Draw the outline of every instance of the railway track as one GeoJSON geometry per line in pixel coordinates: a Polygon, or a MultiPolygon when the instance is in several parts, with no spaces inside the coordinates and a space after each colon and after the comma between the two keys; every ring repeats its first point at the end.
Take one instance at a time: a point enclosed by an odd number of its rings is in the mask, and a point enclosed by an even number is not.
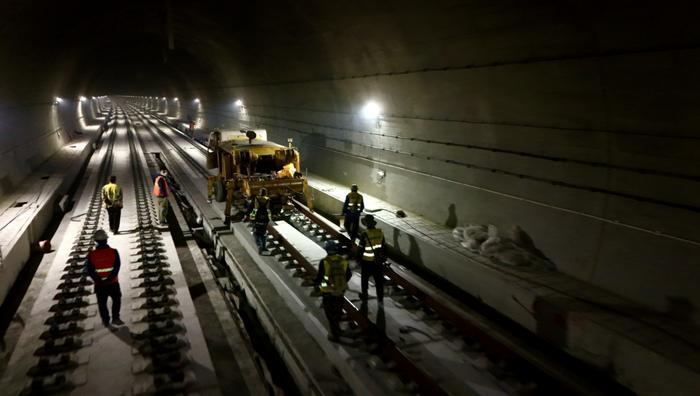
{"type": "MultiPolygon", "coordinates": [[[[611,390],[619,390],[615,384],[606,383],[602,385],[568,367],[559,360],[521,342],[492,324],[489,319],[438,293],[424,282],[415,282],[415,277],[405,270],[399,261],[391,260],[391,266],[383,271],[390,289],[389,298],[400,300],[399,305],[404,306],[408,312],[422,312],[422,316],[432,321],[438,321],[453,334],[462,339],[464,353],[481,357],[482,369],[494,376],[503,387],[504,392],[510,394],[559,394],[584,395],[607,394],[611,390]]],[[[396,373],[401,380],[400,392],[427,394],[459,394],[442,386],[440,378],[424,368],[421,362],[404,349],[403,342],[390,338],[377,324],[372,321],[361,307],[357,307],[350,298],[345,299],[344,310],[350,322],[364,333],[378,341],[374,354],[383,362],[382,366],[396,373]]],[[[339,229],[317,214],[311,211],[298,201],[294,201],[294,211],[287,214],[290,224],[307,235],[313,241],[320,246],[325,240],[332,239],[349,248],[351,242],[339,229]]],[[[310,288],[316,273],[316,263],[310,262],[271,225],[268,230],[278,245],[276,253],[281,256],[287,256],[286,265],[295,272],[293,276],[300,276],[305,279],[304,287],[310,288]]],[[[163,137],[172,150],[176,152],[202,176],[209,175],[207,171],[157,125],[148,119],[145,112],[139,111],[140,121],[152,128],[151,132],[163,137]]]]}
{"type": "Polygon", "coordinates": [[[167,257],[163,237],[154,224],[154,208],[150,192],[150,177],[139,149],[140,138],[133,128],[129,114],[116,105],[114,114],[108,122],[111,126],[98,142],[98,155],[92,159],[90,176],[76,205],[77,209],[85,208],[85,212],[65,220],[66,238],[62,240],[55,260],[48,264],[48,274],[19,342],[13,352],[11,363],[1,377],[7,394],[34,395],[56,395],[79,392],[83,394],[114,393],[137,395],[171,394],[194,391],[211,387],[210,374],[197,378],[208,358],[207,352],[190,348],[202,343],[201,334],[193,336],[189,330],[200,323],[185,317],[181,311],[190,309],[189,295],[177,288],[173,273],[180,273],[178,261],[176,270],[171,264],[172,257],[167,257]],[[127,226],[134,228],[110,238],[110,243],[116,243],[121,253],[122,268],[119,275],[122,297],[122,318],[129,323],[122,327],[108,329],[99,324],[92,289],[93,283],[84,270],[88,253],[94,248],[93,233],[106,226],[101,193],[101,188],[110,175],[117,175],[125,191],[124,200],[127,226]],[[104,390],[104,383],[112,384],[110,390],[104,390]],[[61,257],[67,257],[65,265],[61,265],[61,257]]]}
{"type": "Polygon", "coordinates": [[[92,235],[98,228],[102,212],[101,185],[111,170],[113,157],[112,153],[115,141],[118,115],[107,121],[113,123],[105,148],[100,142],[100,149],[104,149],[105,153],[97,172],[96,182],[79,232],[73,243],[53,298],[55,302],[49,308],[50,315],[44,322],[45,329],[39,333],[37,342],[40,346],[33,351],[35,362],[26,373],[30,380],[27,386],[20,391],[20,395],[44,395],[70,391],[86,382],[86,372],[85,365],[90,358],[85,348],[91,344],[91,338],[84,336],[92,329],[92,325],[86,320],[95,313],[89,309],[91,292],[88,288],[92,285],[92,281],[88,279],[84,272],[84,262],[93,245],[92,235]]]}
{"type": "Polygon", "coordinates": [[[182,324],[183,313],[176,308],[180,305],[167,256],[163,247],[162,236],[155,226],[156,221],[154,206],[147,183],[150,179],[147,170],[138,156],[136,140],[142,148],[142,142],[130,122],[127,128],[129,149],[135,159],[130,161],[137,207],[137,233],[132,239],[131,247],[135,252],[132,262],[132,288],[137,289],[138,302],[131,307],[139,313],[133,317],[134,326],[130,333],[140,357],[134,362],[132,372],[136,374],[147,374],[135,382],[133,389],[134,394],[169,394],[182,392],[195,385],[197,380],[193,371],[189,369],[190,359],[187,353],[188,343],[186,327],[182,324]]]}

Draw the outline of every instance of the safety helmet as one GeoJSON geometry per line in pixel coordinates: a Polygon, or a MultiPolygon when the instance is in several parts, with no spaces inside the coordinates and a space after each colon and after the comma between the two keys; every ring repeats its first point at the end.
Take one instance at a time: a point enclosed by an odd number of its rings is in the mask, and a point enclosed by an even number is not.
{"type": "Polygon", "coordinates": [[[93,235],[93,238],[96,242],[107,241],[108,237],[107,233],[102,229],[98,229],[93,235]]]}
{"type": "Polygon", "coordinates": [[[263,187],[259,191],[259,195],[262,196],[266,196],[267,194],[267,189],[263,187]]]}
{"type": "Polygon", "coordinates": [[[369,214],[363,217],[361,221],[363,225],[370,227],[372,227],[376,225],[377,224],[375,220],[373,215],[369,214]]]}
{"type": "Polygon", "coordinates": [[[358,190],[359,189],[357,184],[352,184],[351,187],[351,191],[353,192],[357,192],[358,190]]]}
{"type": "Polygon", "coordinates": [[[339,249],[338,243],[336,241],[330,240],[326,242],[324,247],[326,251],[329,255],[332,255],[338,253],[339,249]]]}

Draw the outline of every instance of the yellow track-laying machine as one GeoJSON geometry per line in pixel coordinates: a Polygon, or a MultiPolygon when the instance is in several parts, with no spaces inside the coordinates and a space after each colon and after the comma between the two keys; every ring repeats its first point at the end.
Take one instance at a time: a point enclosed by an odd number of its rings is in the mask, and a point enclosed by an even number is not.
{"type": "Polygon", "coordinates": [[[290,199],[296,197],[312,208],[311,198],[306,178],[300,171],[300,153],[292,144],[292,140],[288,138],[288,147],[268,141],[266,130],[242,130],[240,131],[215,131],[210,134],[207,164],[209,169],[218,168],[217,175],[208,177],[208,195],[210,200],[214,195],[219,202],[226,201],[225,215],[229,218],[233,204],[239,206],[259,193],[261,188],[266,188],[272,204],[273,213],[277,213],[286,206],[291,204],[290,199]]]}

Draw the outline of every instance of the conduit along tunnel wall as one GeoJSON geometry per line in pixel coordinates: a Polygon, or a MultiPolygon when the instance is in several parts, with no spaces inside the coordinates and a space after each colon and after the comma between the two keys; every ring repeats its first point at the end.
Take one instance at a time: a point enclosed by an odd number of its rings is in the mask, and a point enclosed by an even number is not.
{"type": "Polygon", "coordinates": [[[407,1],[348,4],[308,2],[163,2],[77,5],[9,0],[0,5],[0,72],[0,330],[3,334],[2,385],[15,394],[82,393],[107,389],[130,394],[181,392],[226,394],[233,388],[245,393],[466,394],[687,394],[700,387],[698,359],[698,186],[697,79],[692,76],[698,62],[697,7],[685,4],[649,3],[521,4],[517,2],[407,1]],[[120,232],[108,234],[108,244],[119,251],[123,326],[103,327],[91,278],[81,271],[94,246],[90,232],[111,227],[101,188],[113,174],[124,193],[120,232]],[[360,239],[350,240],[354,217],[343,205],[353,183],[358,185],[364,208],[358,219],[371,214],[384,237],[387,263],[371,278],[367,302],[362,300],[360,239]],[[315,276],[328,241],[347,257],[352,274],[342,304],[340,343],[327,338],[331,329],[315,276]],[[264,188],[269,198],[273,224],[255,227],[250,217],[264,188]],[[169,197],[153,197],[153,185],[161,167],[168,170],[169,197]],[[384,302],[378,303],[376,279],[384,279],[384,302]],[[168,204],[167,225],[158,216],[168,204]]]}

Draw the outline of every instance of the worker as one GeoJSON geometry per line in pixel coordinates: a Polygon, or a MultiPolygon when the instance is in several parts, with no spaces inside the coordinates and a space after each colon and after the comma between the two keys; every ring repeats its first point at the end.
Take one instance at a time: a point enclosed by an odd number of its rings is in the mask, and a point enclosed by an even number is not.
{"type": "Polygon", "coordinates": [[[267,188],[261,188],[257,196],[253,200],[248,210],[249,218],[253,223],[253,231],[256,244],[258,247],[258,253],[261,254],[266,250],[266,241],[267,225],[272,219],[270,204],[270,200],[267,194],[267,188]]]}
{"type": "Polygon", "coordinates": [[[358,187],[356,183],[351,186],[351,192],[347,194],[343,206],[342,213],[344,217],[344,227],[348,234],[352,243],[355,243],[355,239],[357,236],[359,229],[359,223],[360,217],[364,208],[363,196],[358,193],[358,187]]]}
{"type": "Polygon", "coordinates": [[[216,130],[215,130],[210,133],[208,141],[208,149],[211,151],[216,151],[216,149],[219,145],[220,144],[222,135],[220,131],[216,130]]]}
{"type": "Polygon", "coordinates": [[[110,247],[107,243],[108,236],[104,230],[100,229],[93,234],[93,238],[96,243],[96,248],[88,253],[86,264],[86,271],[93,281],[95,286],[94,290],[97,298],[98,310],[103,323],[107,327],[111,328],[110,323],[110,316],[107,307],[107,301],[108,297],[112,299],[112,318],[111,325],[120,326],[125,324],[120,320],[121,292],[118,280],[118,275],[120,268],[120,257],[118,251],[110,247]]]}
{"type": "Polygon", "coordinates": [[[320,261],[316,278],[314,283],[319,289],[322,294],[322,302],[325,314],[329,323],[330,331],[328,339],[335,342],[339,341],[341,331],[340,326],[340,321],[342,314],[344,299],[344,294],[347,289],[347,285],[352,273],[347,260],[343,256],[339,254],[339,247],[336,241],[328,241],[325,245],[327,256],[320,261]]]}
{"type": "Polygon", "coordinates": [[[109,227],[113,234],[118,234],[119,227],[120,223],[121,211],[123,207],[123,200],[121,188],[120,186],[116,184],[116,176],[112,175],[109,179],[109,183],[103,186],[102,191],[102,199],[106,207],[108,213],[109,227]]]}
{"type": "Polygon", "coordinates": [[[169,209],[168,197],[170,189],[167,181],[168,171],[164,168],[160,168],[160,174],[155,179],[153,190],[153,195],[155,196],[158,209],[158,220],[160,225],[165,225],[167,222],[168,207],[169,209]]]}
{"type": "Polygon", "coordinates": [[[384,281],[383,268],[386,259],[385,248],[385,242],[382,230],[376,228],[376,222],[373,215],[367,215],[362,218],[362,223],[367,229],[360,236],[360,241],[358,254],[358,258],[361,268],[361,292],[360,296],[363,301],[367,301],[368,295],[368,282],[371,275],[374,279],[376,289],[378,302],[383,304],[383,285],[384,281]]]}

